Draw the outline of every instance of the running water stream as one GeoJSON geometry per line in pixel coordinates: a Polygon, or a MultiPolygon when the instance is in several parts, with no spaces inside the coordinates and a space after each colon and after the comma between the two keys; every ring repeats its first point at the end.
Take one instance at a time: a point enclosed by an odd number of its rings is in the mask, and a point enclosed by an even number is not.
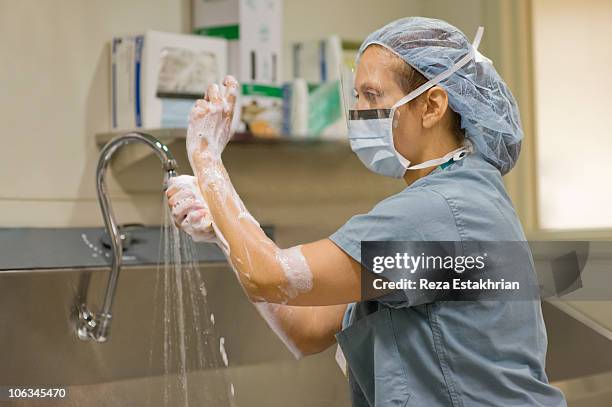
{"type": "MultiPolygon", "coordinates": [[[[207,291],[202,271],[195,260],[196,247],[191,238],[175,226],[164,196],[163,209],[163,218],[160,234],[160,242],[156,284],[154,299],[155,303],[149,360],[150,366],[153,370],[154,360],[162,359],[163,365],[163,405],[175,407],[234,406],[234,387],[226,377],[226,369],[229,364],[225,346],[225,338],[220,336],[215,326],[215,318],[207,303],[207,291]],[[155,343],[155,338],[162,338],[162,343],[155,343]],[[155,333],[162,331],[162,336],[155,333]]],[[[159,405],[159,400],[151,400],[150,405],[159,405]]]]}

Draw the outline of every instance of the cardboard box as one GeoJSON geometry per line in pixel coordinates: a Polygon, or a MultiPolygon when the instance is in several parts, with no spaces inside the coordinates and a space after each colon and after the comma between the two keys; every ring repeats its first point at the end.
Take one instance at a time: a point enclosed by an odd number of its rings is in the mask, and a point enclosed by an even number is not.
{"type": "Polygon", "coordinates": [[[202,97],[208,85],[222,80],[227,70],[227,41],[219,38],[210,38],[193,35],[185,35],[152,31],[143,34],[112,38],[111,51],[111,130],[119,131],[143,128],[187,128],[189,112],[195,100],[202,97]]]}
{"type": "Polygon", "coordinates": [[[220,37],[228,40],[228,73],[234,75],[240,82],[244,83],[279,86],[282,82],[281,74],[282,48],[282,0],[193,0],[193,20],[194,34],[220,37]]]}
{"type": "Polygon", "coordinates": [[[237,132],[242,133],[249,133],[255,137],[264,138],[277,138],[282,135],[283,117],[283,90],[279,87],[263,85],[242,85],[241,94],[238,100],[239,112],[235,117],[239,116],[240,120],[234,127],[237,132]]]}

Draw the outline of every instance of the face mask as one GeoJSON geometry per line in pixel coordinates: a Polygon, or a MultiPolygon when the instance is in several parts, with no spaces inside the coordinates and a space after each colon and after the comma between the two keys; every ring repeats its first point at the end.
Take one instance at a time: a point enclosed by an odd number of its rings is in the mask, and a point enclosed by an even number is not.
{"type": "MultiPolygon", "coordinates": [[[[470,52],[456,63],[452,68],[438,75],[399,100],[389,109],[348,110],[348,137],[351,148],[366,167],[376,173],[395,178],[402,178],[407,170],[416,170],[445,164],[451,160],[458,161],[470,152],[470,148],[465,146],[450,152],[442,157],[411,166],[411,162],[400,154],[394,147],[393,135],[394,119],[397,108],[409,102],[447,78],[474,58],[484,29],[480,26],[470,52]]],[[[377,44],[385,47],[385,44],[377,44]]]]}

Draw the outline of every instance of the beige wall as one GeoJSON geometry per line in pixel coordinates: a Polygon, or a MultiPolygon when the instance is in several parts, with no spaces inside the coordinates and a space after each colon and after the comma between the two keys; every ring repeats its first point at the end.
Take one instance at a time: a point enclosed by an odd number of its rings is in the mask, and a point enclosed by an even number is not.
{"type": "MultiPolygon", "coordinates": [[[[109,51],[107,45],[111,36],[149,29],[184,31],[190,29],[189,0],[94,0],[90,1],[72,0],[0,0],[0,80],[2,84],[0,94],[3,152],[0,162],[0,226],[58,226],[100,224],[94,185],[94,172],[98,151],[93,140],[93,133],[108,128],[109,114],[109,51]]],[[[158,210],[151,206],[151,196],[127,196],[114,188],[117,211],[128,221],[152,216],[158,210]]]]}
{"type": "Polygon", "coordinates": [[[538,185],[540,193],[540,220],[543,228],[564,229],[612,227],[612,190],[609,177],[612,170],[612,133],[608,119],[612,110],[610,98],[612,91],[610,39],[612,35],[612,3],[608,0],[585,0],[578,2],[570,0],[539,0],[533,2],[535,83],[538,139],[538,185]]]}
{"type": "MultiPolygon", "coordinates": [[[[612,35],[612,3],[608,0],[584,0],[580,2],[569,0],[533,0],[534,75],[535,107],[537,121],[538,146],[537,150],[538,184],[540,200],[538,210],[542,229],[552,229],[550,235],[543,233],[541,237],[583,240],[602,239],[610,240],[612,224],[612,190],[609,186],[612,169],[612,134],[607,120],[612,109],[610,98],[612,92],[610,39],[612,35]]],[[[568,301],[568,305],[609,330],[612,330],[611,301],[568,301]]]]}
{"type": "MultiPolygon", "coordinates": [[[[2,135],[5,144],[4,155],[0,163],[0,226],[69,226],[101,224],[94,188],[94,171],[99,149],[94,142],[94,133],[108,130],[109,112],[108,40],[114,35],[153,29],[186,33],[190,26],[190,0],[46,0],[0,0],[0,48],[3,52],[0,67],[1,90],[0,95],[2,135]]],[[[278,223],[281,212],[286,222],[296,225],[309,218],[316,223],[316,214],[305,215],[318,202],[309,191],[326,184],[329,204],[342,208],[324,229],[328,231],[356,212],[366,210],[381,197],[396,190],[399,184],[373,177],[373,183],[378,186],[352,194],[351,206],[339,195],[332,195],[338,186],[324,181],[326,174],[309,170],[311,164],[305,163],[300,167],[277,150],[254,154],[237,152],[228,162],[238,189],[244,191],[246,204],[267,223],[278,223]],[[279,161],[296,174],[302,188],[284,192],[287,181],[266,168],[271,160],[279,161]],[[266,198],[277,203],[273,207],[257,193],[249,193],[264,183],[275,186],[266,198]],[[270,179],[255,178],[250,169],[260,168],[270,179]],[[289,194],[294,204],[281,205],[289,194]],[[248,159],[248,166],[243,163],[244,153],[248,159]],[[232,160],[240,160],[240,165],[232,165],[232,160]]],[[[369,0],[285,0],[285,47],[295,40],[321,37],[335,32],[345,38],[358,40],[388,21],[407,15],[429,15],[447,19],[472,36],[477,25],[486,22],[489,2],[482,0],[462,1],[460,6],[455,1],[389,0],[373,2],[369,0]]],[[[158,223],[160,218],[159,166],[152,161],[133,168],[131,177],[119,174],[111,184],[114,207],[120,222],[158,223]]],[[[495,27],[489,27],[482,47],[489,56],[496,48],[489,43],[496,38],[495,27]]],[[[352,172],[338,169],[346,178],[330,177],[336,182],[343,182],[356,189],[352,172]]],[[[327,164],[349,159],[344,156],[334,157],[326,156],[327,164]]],[[[369,176],[350,160],[353,171],[369,176]]],[[[182,152],[184,146],[177,144],[171,147],[176,152],[182,152]]]]}

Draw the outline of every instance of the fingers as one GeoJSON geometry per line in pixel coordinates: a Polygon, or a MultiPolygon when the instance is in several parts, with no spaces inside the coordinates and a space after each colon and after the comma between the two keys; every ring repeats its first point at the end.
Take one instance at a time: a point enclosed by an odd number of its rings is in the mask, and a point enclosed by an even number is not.
{"type": "Polygon", "coordinates": [[[223,110],[223,102],[219,87],[217,84],[211,84],[208,88],[206,94],[206,99],[208,102],[208,110],[213,113],[219,112],[223,110]]]}
{"type": "Polygon", "coordinates": [[[233,115],[234,110],[237,98],[238,90],[238,82],[233,76],[229,75],[224,78],[223,82],[224,88],[224,93],[223,97],[226,102],[226,106],[224,106],[224,113],[228,114],[233,115]]]}
{"type": "Polygon", "coordinates": [[[172,206],[171,210],[173,217],[177,220],[182,221],[186,216],[193,203],[193,198],[186,198],[176,201],[172,206]]]}
{"type": "Polygon", "coordinates": [[[204,99],[200,99],[196,100],[196,103],[191,112],[191,121],[200,119],[204,117],[210,113],[215,113],[221,110],[222,103],[219,95],[218,86],[216,93],[213,89],[212,93],[209,86],[209,90],[206,95],[204,99]]]}
{"type": "Polygon", "coordinates": [[[175,185],[170,185],[170,183],[168,183],[169,185],[165,192],[168,199],[169,200],[171,200],[174,195],[178,192],[180,191],[180,187],[179,187],[175,185]]]}
{"type": "Polygon", "coordinates": [[[199,209],[197,210],[193,210],[189,212],[185,218],[185,222],[189,223],[195,226],[197,224],[203,219],[206,214],[206,213],[203,209],[199,209]]]}
{"type": "Polygon", "coordinates": [[[172,208],[171,212],[175,222],[179,222],[181,223],[187,219],[190,219],[190,223],[192,217],[195,216],[194,221],[199,221],[206,216],[207,212],[204,207],[192,198],[186,198],[176,203],[172,208]]]}
{"type": "Polygon", "coordinates": [[[191,188],[185,188],[179,190],[168,199],[168,203],[174,216],[175,214],[181,221],[186,214],[185,210],[198,210],[207,208],[206,204],[199,193],[191,188]]]}
{"type": "Polygon", "coordinates": [[[175,194],[180,191],[186,181],[185,180],[185,176],[178,176],[176,177],[170,177],[167,179],[167,183],[166,196],[167,196],[169,200],[175,194]]]}
{"type": "Polygon", "coordinates": [[[208,101],[204,99],[200,99],[196,101],[196,105],[194,107],[191,112],[191,121],[195,120],[200,119],[206,116],[210,110],[210,105],[208,101]]]}
{"type": "Polygon", "coordinates": [[[195,195],[191,190],[187,189],[181,189],[170,197],[168,200],[168,204],[171,206],[175,206],[180,202],[189,199],[194,199],[195,195]]]}
{"type": "Polygon", "coordinates": [[[195,209],[191,211],[187,214],[186,220],[190,223],[195,227],[203,226],[211,222],[208,216],[208,211],[203,208],[199,209],[195,209]]]}
{"type": "Polygon", "coordinates": [[[201,241],[207,241],[214,237],[214,233],[211,226],[212,222],[207,205],[203,198],[197,185],[197,180],[194,176],[182,175],[181,176],[173,177],[168,180],[168,188],[166,193],[174,224],[179,228],[191,235],[194,240],[201,241]]]}
{"type": "Polygon", "coordinates": [[[219,84],[210,84],[203,99],[197,100],[190,113],[186,147],[188,152],[188,156],[191,166],[195,163],[194,159],[202,154],[218,159],[231,137],[231,127],[233,120],[233,112],[236,102],[238,83],[233,77],[225,77],[222,90],[219,84]]]}
{"type": "Polygon", "coordinates": [[[195,176],[182,174],[184,175],[180,175],[173,177],[168,178],[168,183],[169,187],[171,186],[183,188],[189,188],[187,189],[194,187],[196,184],[196,180],[195,176]]]}
{"type": "Polygon", "coordinates": [[[195,242],[209,242],[213,243],[217,242],[217,239],[214,231],[212,227],[208,227],[206,228],[192,231],[190,235],[195,242]]]}
{"type": "Polygon", "coordinates": [[[193,241],[214,241],[216,238],[212,224],[212,220],[207,211],[203,209],[190,211],[185,219],[181,224],[181,228],[192,237],[193,241]]]}
{"type": "Polygon", "coordinates": [[[214,104],[220,101],[221,98],[219,86],[215,83],[209,85],[207,90],[205,99],[210,102],[214,104]]]}
{"type": "Polygon", "coordinates": [[[226,115],[232,115],[234,110],[237,98],[239,84],[234,77],[227,75],[222,82],[223,90],[221,90],[218,84],[213,84],[209,85],[203,99],[196,100],[196,104],[192,112],[192,118],[197,119],[204,117],[208,113],[215,113],[221,111],[226,115]]]}
{"type": "Polygon", "coordinates": [[[170,186],[166,192],[167,202],[169,209],[170,207],[171,212],[176,204],[176,202],[180,200],[182,195],[184,195],[185,191],[179,188],[181,187],[174,186],[170,186]]]}
{"type": "Polygon", "coordinates": [[[206,211],[202,209],[189,211],[180,226],[185,230],[189,229],[195,231],[201,230],[210,227],[210,223],[211,223],[206,211]]]}

